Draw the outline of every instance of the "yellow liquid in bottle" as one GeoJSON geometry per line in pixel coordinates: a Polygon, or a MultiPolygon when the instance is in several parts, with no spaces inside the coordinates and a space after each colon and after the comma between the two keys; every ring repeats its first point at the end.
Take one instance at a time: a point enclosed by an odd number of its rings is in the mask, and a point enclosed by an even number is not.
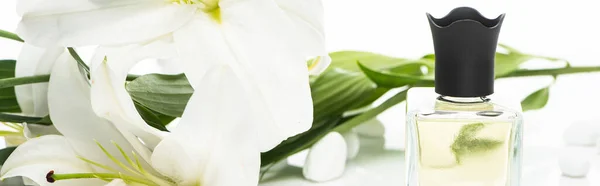
{"type": "Polygon", "coordinates": [[[509,163],[511,160],[511,134],[513,123],[509,122],[493,121],[477,121],[442,119],[422,119],[417,121],[417,133],[419,145],[419,169],[418,174],[419,186],[506,186],[508,182],[509,172],[509,163]]]}

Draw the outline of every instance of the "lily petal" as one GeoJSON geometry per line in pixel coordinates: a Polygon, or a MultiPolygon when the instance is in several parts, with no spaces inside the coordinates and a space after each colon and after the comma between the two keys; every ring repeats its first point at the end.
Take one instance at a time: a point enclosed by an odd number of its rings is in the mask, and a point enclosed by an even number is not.
{"type": "MultiPolygon", "coordinates": [[[[59,47],[41,48],[25,43],[18,58],[15,70],[15,76],[18,77],[32,76],[36,75],[49,74],[53,65],[59,56],[64,52],[64,48],[59,47]]],[[[46,116],[48,113],[47,98],[47,83],[39,83],[37,84],[23,85],[15,87],[15,91],[19,105],[24,113],[28,115],[40,117],[46,116]]]]}
{"type": "Polygon", "coordinates": [[[70,186],[93,185],[102,185],[103,181],[96,179],[66,180],[53,183],[49,183],[46,179],[46,175],[52,170],[58,173],[64,174],[73,173],[91,172],[93,171],[87,163],[79,159],[69,144],[68,140],[62,136],[49,135],[38,138],[32,139],[21,145],[12,153],[3,166],[1,171],[2,179],[11,177],[22,176],[30,179],[41,186],[70,186]]]}
{"type": "MultiPolygon", "coordinates": [[[[77,154],[90,160],[107,165],[112,165],[115,167],[113,162],[106,156],[96,144],[97,143],[107,149],[109,153],[116,156],[120,161],[125,162],[125,158],[117,155],[121,154],[114,144],[117,144],[127,153],[135,152],[141,159],[143,165],[147,165],[150,152],[137,138],[127,131],[121,131],[110,122],[97,116],[92,109],[90,101],[90,89],[88,83],[80,74],[77,64],[72,57],[64,53],[56,63],[50,78],[48,95],[50,114],[54,125],[64,136],[68,138],[77,154]]],[[[132,154],[128,154],[133,158],[132,154]]]]}
{"type": "Polygon", "coordinates": [[[319,56],[313,59],[312,62],[309,67],[309,74],[312,75],[318,75],[325,71],[331,63],[332,60],[330,56],[326,55],[324,56],[319,56]]]}
{"type": "Polygon", "coordinates": [[[251,103],[246,103],[249,98],[246,87],[241,78],[228,66],[219,66],[210,69],[199,85],[203,91],[195,92],[189,102],[178,127],[156,147],[152,157],[152,164],[159,172],[175,180],[180,185],[227,186],[244,186],[257,185],[260,166],[260,153],[254,144],[258,135],[253,127],[261,120],[254,119],[261,111],[252,109],[251,103]],[[177,158],[173,159],[176,154],[177,158]]]}
{"type": "Polygon", "coordinates": [[[50,0],[27,0],[19,4],[23,17],[18,27],[17,32],[26,42],[39,46],[52,46],[115,45],[146,41],[172,32],[189,21],[196,11],[196,7],[179,5],[157,0],[131,0],[121,3],[116,1],[100,0],[91,1],[83,0],[78,0],[74,3],[69,0],[54,1],[50,0]],[[46,9],[40,7],[50,4],[46,9]],[[33,3],[44,2],[38,5],[33,3]]]}
{"type": "Polygon", "coordinates": [[[312,104],[308,76],[308,69],[305,62],[306,53],[297,49],[292,38],[295,35],[288,35],[289,31],[294,29],[294,25],[276,5],[270,1],[260,0],[239,2],[227,1],[221,1],[221,21],[217,22],[208,14],[199,13],[191,22],[174,33],[174,40],[179,51],[186,75],[192,86],[197,90],[203,90],[198,84],[205,75],[206,70],[214,66],[223,65],[230,66],[238,76],[248,82],[250,98],[243,103],[253,102],[254,110],[261,110],[267,113],[266,117],[260,118],[261,122],[255,127],[259,128],[259,147],[262,152],[271,149],[290,136],[306,131],[310,128],[312,121],[312,104]]]}
{"type": "Polygon", "coordinates": [[[300,1],[296,0],[274,0],[277,4],[288,16],[295,24],[294,33],[296,33],[295,38],[297,42],[296,44],[299,50],[307,51],[306,56],[325,56],[326,54],[325,46],[324,21],[324,9],[321,0],[304,0],[300,1]]]}
{"type": "Polygon", "coordinates": [[[153,148],[162,140],[160,132],[146,124],[137,111],[131,98],[125,87],[126,76],[133,66],[142,60],[149,58],[171,58],[175,56],[177,52],[169,39],[165,40],[159,40],[143,45],[132,45],[117,47],[99,47],[92,61],[92,72],[91,99],[94,110],[97,115],[103,117],[116,123],[121,123],[116,127],[121,127],[139,137],[146,143],[148,147],[153,148]]]}
{"type": "Polygon", "coordinates": [[[50,15],[62,12],[77,12],[90,11],[99,9],[104,8],[111,8],[120,6],[133,5],[142,3],[146,3],[157,2],[161,0],[21,0],[17,2],[17,13],[21,16],[33,16],[50,15]]]}

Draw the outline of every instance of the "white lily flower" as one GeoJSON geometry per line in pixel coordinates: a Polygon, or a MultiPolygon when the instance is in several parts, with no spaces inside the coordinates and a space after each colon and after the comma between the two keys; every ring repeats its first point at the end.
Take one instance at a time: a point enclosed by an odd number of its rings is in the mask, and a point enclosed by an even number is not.
{"type": "MultiPolygon", "coordinates": [[[[90,166],[86,161],[95,162],[101,165],[113,167],[117,170],[122,170],[112,160],[108,158],[99,146],[105,147],[108,153],[115,155],[120,154],[119,149],[115,148],[113,142],[119,145],[128,154],[128,158],[134,159],[132,152],[136,154],[143,167],[149,167],[150,152],[133,135],[123,132],[116,128],[114,124],[95,115],[91,108],[88,83],[81,76],[76,62],[65,52],[55,64],[48,87],[48,104],[53,124],[64,136],[48,135],[32,139],[19,146],[3,166],[1,172],[3,178],[18,176],[26,177],[41,185],[47,185],[45,174],[54,169],[57,173],[67,174],[72,173],[92,173],[106,171],[98,167],[90,166]]],[[[122,162],[126,162],[123,156],[115,158],[122,162]]],[[[65,183],[81,182],[70,180],[65,183]]],[[[97,181],[91,183],[103,183],[97,181]]],[[[88,185],[86,184],[74,184],[78,185],[88,185]]]]}
{"type": "MultiPolygon", "coordinates": [[[[52,69],[53,65],[58,58],[65,50],[63,47],[55,47],[41,48],[25,43],[22,48],[15,67],[15,77],[22,77],[49,74],[52,69]]],[[[38,117],[43,117],[48,116],[47,83],[38,83],[36,84],[32,84],[22,85],[14,87],[17,101],[21,110],[24,115],[38,117]]],[[[21,126],[16,126],[18,130],[15,132],[22,132],[24,135],[16,135],[4,136],[7,146],[16,146],[26,141],[29,136],[35,136],[49,134],[56,134],[53,126],[43,126],[29,125],[25,123],[21,126]]],[[[4,125],[11,126],[9,125],[3,123],[4,125]]]]}
{"type": "MultiPolygon", "coordinates": [[[[229,91],[242,91],[244,85],[238,83],[227,68],[210,70],[207,74],[206,82],[214,82],[218,79],[225,83],[233,83],[233,86],[222,86],[216,91],[201,92],[194,94],[189,107],[182,118],[181,126],[159,144],[154,152],[146,148],[131,133],[119,129],[120,123],[113,123],[95,114],[90,103],[90,89],[85,79],[81,78],[76,62],[69,55],[63,55],[54,68],[49,85],[49,100],[50,114],[56,127],[64,136],[47,135],[30,140],[18,147],[7,160],[0,171],[2,178],[21,176],[28,178],[40,185],[62,186],[129,185],[191,185],[214,186],[248,186],[257,184],[260,152],[251,145],[252,141],[236,141],[236,139],[247,139],[256,135],[253,131],[252,125],[246,125],[240,120],[248,117],[231,117],[225,112],[240,106],[238,102],[248,97],[242,95],[236,98],[222,97],[218,99],[212,99],[215,94],[227,92],[228,96],[237,93],[229,91]],[[210,112],[201,104],[207,101],[216,101],[224,104],[210,112]],[[222,121],[239,125],[213,125],[222,121]]],[[[242,113],[249,116],[255,113],[242,113]]]]}
{"type": "MultiPolygon", "coordinates": [[[[256,127],[260,128],[259,145],[261,151],[269,150],[287,138],[310,129],[312,121],[312,102],[308,80],[308,70],[304,58],[311,56],[325,56],[323,26],[323,9],[320,0],[131,0],[108,0],[100,1],[78,0],[21,0],[18,4],[18,11],[23,17],[17,32],[27,41],[42,46],[54,45],[75,46],[96,44],[105,45],[118,45],[134,43],[145,43],[172,35],[174,45],[178,52],[177,58],[194,89],[205,88],[200,85],[208,69],[225,65],[230,66],[243,82],[250,86],[245,88],[254,95],[249,100],[258,101],[250,109],[263,111],[270,114],[260,119],[256,127]]],[[[110,68],[120,74],[115,76],[117,80],[111,83],[120,96],[122,91],[122,75],[129,64],[110,68]]],[[[108,105],[103,109],[96,109],[96,111],[108,111],[113,106],[108,105]]],[[[154,133],[145,129],[144,133],[154,133]]],[[[319,65],[320,70],[326,62],[319,65]]],[[[95,103],[93,107],[102,107],[95,103]]],[[[242,109],[235,112],[247,112],[242,109]]],[[[112,58],[109,53],[108,60],[112,58]]],[[[120,99],[125,100],[123,95],[120,99]]]]}
{"type": "Polygon", "coordinates": [[[131,68],[140,61],[149,58],[167,59],[175,57],[177,53],[168,36],[166,38],[145,44],[136,44],[123,46],[105,47],[99,47],[92,61],[91,72],[91,99],[94,110],[98,115],[114,122],[121,123],[127,123],[132,125],[123,125],[124,129],[129,131],[142,139],[147,146],[153,149],[160,141],[163,135],[160,131],[149,126],[145,122],[139,114],[135,107],[131,97],[125,88],[125,80],[131,68]]]}
{"type": "MultiPolygon", "coordinates": [[[[58,58],[65,50],[64,48],[60,47],[41,48],[25,43],[17,60],[15,71],[15,76],[20,77],[49,74],[51,72],[53,65],[58,58]]],[[[43,117],[48,115],[47,96],[47,83],[38,83],[36,84],[21,85],[15,87],[15,94],[20,107],[23,113],[30,116],[43,117]]]]}

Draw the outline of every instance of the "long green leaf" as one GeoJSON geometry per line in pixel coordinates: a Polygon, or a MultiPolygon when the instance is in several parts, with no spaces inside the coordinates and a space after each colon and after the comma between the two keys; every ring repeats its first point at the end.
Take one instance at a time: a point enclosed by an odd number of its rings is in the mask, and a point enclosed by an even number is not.
{"type": "Polygon", "coordinates": [[[342,123],[335,128],[335,131],[341,132],[345,132],[350,130],[355,127],[370,120],[383,112],[397,104],[398,104],[406,100],[407,93],[407,89],[403,91],[398,93],[392,97],[386,100],[385,102],[380,105],[346,121],[342,123]]]}
{"type": "Polygon", "coordinates": [[[547,103],[549,99],[550,94],[550,90],[549,86],[544,88],[540,89],[526,97],[521,103],[523,111],[536,110],[543,108],[547,103]]]}
{"type": "Polygon", "coordinates": [[[164,131],[168,131],[166,127],[175,117],[167,116],[155,112],[147,108],[136,102],[135,101],[135,106],[137,110],[141,117],[145,120],[147,124],[159,130],[164,131]]]}
{"type": "MultiPolygon", "coordinates": [[[[14,89],[15,88],[11,86],[7,86],[9,87],[0,88],[0,112],[21,112],[20,108],[17,101],[14,89]]],[[[14,78],[15,74],[15,70],[16,62],[15,60],[0,60],[0,83],[3,79],[10,78],[14,78]]]]}
{"type": "Polygon", "coordinates": [[[377,86],[363,75],[356,73],[340,70],[333,70],[335,71],[330,71],[320,77],[315,82],[311,84],[314,109],[314,118],[315,122],[333,117],[340,117],[347,111],[362,106],[359,104],[364,104],[364,100],[368,99],[375,93],[377,86]]]}
{"type": "Polygon", "coordinates": [[[6,161],[12,153],[17,147],[6,147],[8,148],[1,149],[0,152],[0,166],[2,166],[6,161]]]}
{"type": "Polygon", "coordinates": [[[19,37],[19,36],[15,34],[4,30],[0,30],[0,37],[9,39],[21,42],[24,42],[24,40],[19,37]]]}
{"type": "Polygon", "coordinates": [[[308,131],[290,138],[284,141],[279,145],[273,149],[267,152],[261,153],[261,166],[266,166],[279,161],[301,151],[310,147],[325,135],[333,129],[339,120],[338,118],[332,118],[328,120],[323,120],[314,123],[312,128],[308,131]]]}
{"type": "Polygon", "coordinates": [[[44,125],[50,125],[52,124],[48,116],[44,117],[33,117],[16,115],[3,113],[0,113],[0,121],[4,122],[19,123],[28,123],[44,125]]]}
{"type": "MultiPolygon", "coordinates": [[[[390,74],[392,73],[386,73],[368,68],[360,62],[358,62],[359,66],[368,77],[374,82],[378,85],[382,87],[392,88],[401,87],[409,85],[420,84],[425,84],[433,87],[434,82],[433,78],[428,76],[418,75],[412,75],[400,73],[390,74]]],[[[395,67],[396,71],[402,72],[401,67],[395,67]]],[[[408,65],[408,68],[414,69],[414,65],[408,65]]]]}
{"type": "Polygon", "coordinates": [[[88,65],[86,64],[75,50],[74,48],[70,47],[67,48],[69,53],[76,62],[77,62],[80,74],[85,78],[83,79],[89,80],[90,78],[90,69],[88,65]]]}
{"type": "Polygon", "coordinates": [[[352,72],[360,72],[361,70],[356,62],[359,61],[363,64],[373,69],[388,69],[396,67],[405,64],[412,62],[408,59],[396,58],[374,53],[369,52],[355,51],[340,51],[338,52],[334,52],[329,54],[332,60],[332,62],[328,70],[341,69],[352,72]]]}
{"type": "Polygon", "coordinates": [[[134,101],[147,108],[162,114],[174,117],[180,117],[183,113],[184,109],[194,90],[189,84],[188,81],[184,74],[176,75],[149,74],[140,77],[126,84],[126,88],[134,101]]]}

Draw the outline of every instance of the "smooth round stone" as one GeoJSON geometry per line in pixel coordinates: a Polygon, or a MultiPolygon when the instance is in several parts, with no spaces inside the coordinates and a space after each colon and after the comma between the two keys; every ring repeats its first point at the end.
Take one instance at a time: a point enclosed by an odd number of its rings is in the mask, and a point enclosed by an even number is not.
{"type": "Polygon", "coordinates": [[[353,159],[358,155],[360,148],[360,140],[358,134],[354,131],[350,131],[343,134],[343,135],[347,148],[347,159],[349,160],[353,159]]]}
{"type": "Polygon", "coordinates": [[[576,148],[570,147],[566,147],[563,151],[559,156],[559,166],[561,170],[563,175],[566,176],[575,178],[584,177],[586,176],[590,169],[590,157],[576,148]]]}
{"type": "Polygon", "coordinates": [[[596,141],[600,136],[600,126],[598,122],[586,121],[580,121],[574,123],[567,128],[563,134],[563,139],[567,145],[582,146],[592,146],[596,145],[596,141]]]}
{"type": "Polygon", "coordinates": [[[385,128],[382,122],[376,118],[374,118],[354,128],[354,129],[360,136],[373,137],[380,137],[384,136],[385,132],[385,128]]]}
{"type": "Polygon", "coordinates": [[[333,180],[341,177],[344,172],[347,158],[347,147],[343,136],[336,132],[331,132],[319,141],[310,149],[303,170],[303,174],[306,179],[316,182],[323,182],[333,180]]]}

